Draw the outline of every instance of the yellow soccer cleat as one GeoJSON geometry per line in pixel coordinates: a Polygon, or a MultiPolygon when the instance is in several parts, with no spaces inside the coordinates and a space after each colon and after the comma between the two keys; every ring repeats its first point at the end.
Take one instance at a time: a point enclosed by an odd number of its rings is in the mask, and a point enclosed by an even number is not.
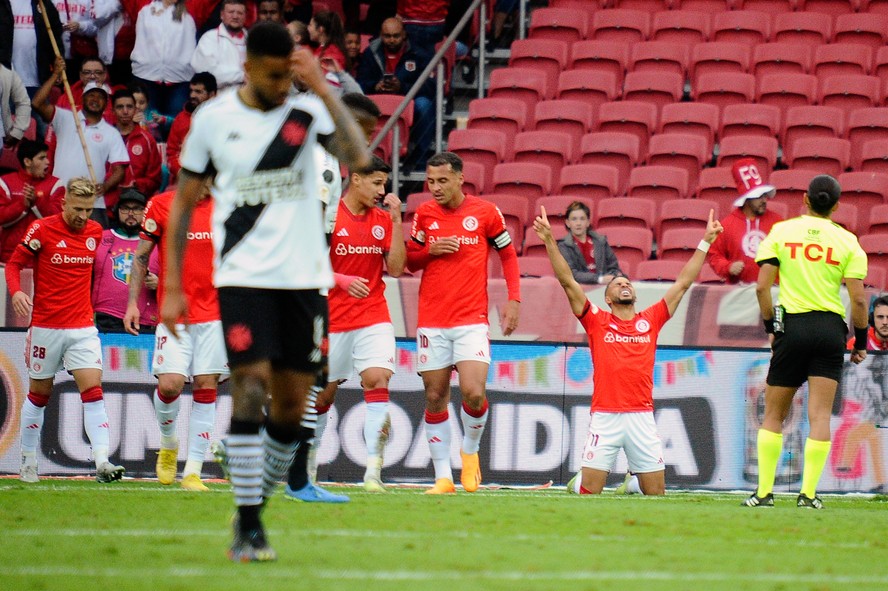
{"type": "Polygon", "coordinates": [[[207,492],[209,489],[201,480],[198,474],[192,473],[184,476],[181,482],[181,487],[185,490],[199,492],[207,492]]]}
{"type": "Polygon", "coordinates": [[[478,453],[470,454],[466,454],[461,451],[462,464],[461,479],[461,483],[466,492],[475,492],[481,483],[482,478],[478,453]]]}
{"type": "Polygon", "coordinates": [[[156,468],[158,480],[162,485],[170,485],[175,481],[177,470],[177,461],[178,449],[165,449],[161,448],[158,453],[156,468]]]}
{"type": "Polygon", "coordinates": [[[455,486],[452,480],[445,478],[436,479],[435,485],[423,494],[437,495],[446,494],[455,494],[456,492],[455,486]]]}

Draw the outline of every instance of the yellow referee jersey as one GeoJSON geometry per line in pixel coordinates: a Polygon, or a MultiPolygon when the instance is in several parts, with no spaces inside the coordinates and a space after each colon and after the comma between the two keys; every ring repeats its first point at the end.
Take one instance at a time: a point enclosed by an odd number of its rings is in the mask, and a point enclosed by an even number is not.
{"type": "Polygon", "coordinates": [[[780,300],[787,313],[801,313],[815,311],[830,311],[845,317],[845,310],[839,295],[842,278],[864,279],[867,273],[867,258],[855,235],[830,220],[813,216],[804,215],[799,217],[776,223],[757,249],[756,262],[774,259],[779,260],[780,300]]]}

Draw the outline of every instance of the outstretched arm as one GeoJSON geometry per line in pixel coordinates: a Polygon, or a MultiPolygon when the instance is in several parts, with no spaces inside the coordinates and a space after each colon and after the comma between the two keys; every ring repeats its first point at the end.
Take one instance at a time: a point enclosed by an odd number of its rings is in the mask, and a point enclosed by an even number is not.
{"type": "Polygon", "coordinates": [[[721,223],[714,216],[714,211],[710,210],[706,231],[700,244],[682,270],[676,281],[669,289],[664,297],[670,316],[674,313],[686,292],[697,278],[705,261],[710,245],[723,230],[721,223]]]}
{"type": "Polygon", "coordinates": [[[567,295],[572,311],[576,315],[581,314],[587,302],[585,294],[581,286],[574,278],[569,266],[559,250],[551,231],[551,227],[547,217],[545,207],[541,206],[540,213],[533,222],[533,227],[535,232],[545,245],[548,257],[558,280],[567,295]]]}

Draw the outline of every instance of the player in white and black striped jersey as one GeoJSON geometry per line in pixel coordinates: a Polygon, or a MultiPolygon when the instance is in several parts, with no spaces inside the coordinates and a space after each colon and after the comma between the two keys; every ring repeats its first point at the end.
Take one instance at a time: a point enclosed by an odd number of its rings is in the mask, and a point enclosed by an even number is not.
{"type": "Polygon", "coordinates": [[[317,173],[311,151],[318,141],[350,167],[364,167],[370,158],[360,130],[327,83],[315,58],[306,50],[295,51],[287,30],[277,23],[260,23],[253,28],[247,42],[244,86],[207,102],[194,118],[182,152],[179,191],[173,205],[168,232],[167,291],[161,317],[171,331],[186,305],[182,292],[181,260],[190,216],[205,178],[213,177],[215,274],[231,372],[232,419],[228,444],[229,465],[238,513],[229,558],[240,562],[273,560],[277,557],[265,538],[259,513],[292,461],[307,394],[315,380],[325,347],[326,303],[318,291],[333,285],[317,191],[317,173]],[[317,95],[288,96],[295,75],[317,95]],[[271,394],[267,419],[262,418],[266,395],[271,394]]]}

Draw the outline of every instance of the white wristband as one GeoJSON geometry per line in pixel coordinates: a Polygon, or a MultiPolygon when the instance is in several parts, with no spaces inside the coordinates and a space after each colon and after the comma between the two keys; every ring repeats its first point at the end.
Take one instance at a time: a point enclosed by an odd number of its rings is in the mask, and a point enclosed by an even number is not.
{"type": "Polygon", "coordinates": [[[707,254],[709,250],[711,245],[707,242],[705,240],[701,240],[697,247],[697,249],[702,251],[707,254]]]}

